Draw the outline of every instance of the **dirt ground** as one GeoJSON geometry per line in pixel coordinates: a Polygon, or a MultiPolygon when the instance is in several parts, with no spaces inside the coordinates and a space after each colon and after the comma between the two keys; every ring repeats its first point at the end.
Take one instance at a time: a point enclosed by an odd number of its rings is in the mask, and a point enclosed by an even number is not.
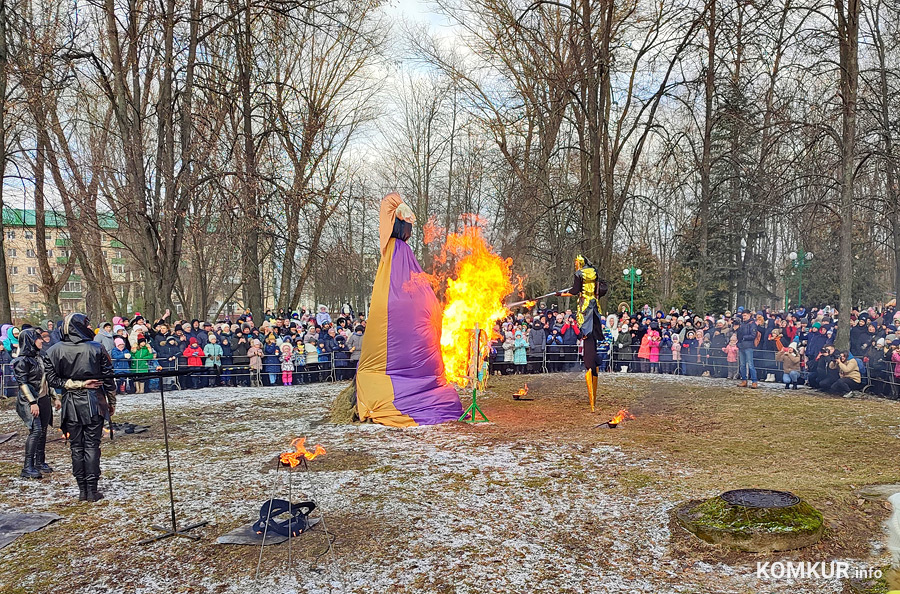
{"type": "Polygon", "coordinates": [[[64,443],[56,431],[48,448],[48,461],[60,471],[38,482],[18,478],[24,431],[9,401],[0,402],[0,433],[19,430],[19,436],[0,446],[0,511],[54,511],[64,519],[0,549],[0,593],[81,592],[138,593],[173,592],[432,592],[801,593],[850,591],[842,580],[757,578],[757,562],[846,560],[855,568],[884,567],[888,561],[882,524],[891,511],[887,501],[860,497],[861,487],[900,481],[900,404],[883,400],[831,398],[809,390],[786,391],[777,386],[751,391],[717,379],[607,374],[601,379],[597,413],[589,412],[581,374],[496,377],[479,401],[491,422],[399,430],[370,425],[332,425],[326,411],[343,384],[257,389],[217,389],[170,394],[167,407],[179,523],[205,519],[211,524],[195,531],[202,540],[173,539],[143,546],[136,542],[152,533],[148,525],[168,522],[168,496],[158,394],[125,396],[119,405],[118,421],[151,425],[150,432],[104,440],[102,489],[107,497],[97,504],[78,503],[64,443]],[[671,520],[671,510],[680,503],[744,486],[790,490],[822,511],[828,524],[824,539],[815,547],[767,556],[730,552],[698,542],[671,520]],[[321,527],[288,543],[265,548],[214,544],[217,536],[256,519],[261,503],[274,495],[299,500],[305,495],[318,502],[334,547],[321,527]],[[329,451],[310,463],[310,472],[278,470],[275,459],[299,435],[329,451]],[[595,426],[625,407],[636,416],[613,430],[595,426]],[[527,381],[530,401],[514,401],[510,396],[527,381]]]}

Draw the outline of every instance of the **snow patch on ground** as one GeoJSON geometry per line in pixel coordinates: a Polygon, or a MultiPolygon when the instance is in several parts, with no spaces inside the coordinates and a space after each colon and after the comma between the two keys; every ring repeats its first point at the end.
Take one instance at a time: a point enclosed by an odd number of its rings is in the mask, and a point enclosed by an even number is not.
{"type": "MultiPolygon", "coordinates": [[[[174,556],[169,541],[140,548],[125,534],[116,543],[122,552],[116,584],[98,574],[96,583],[75,592],[121,592],[123,580],[137,593],[177,592],[186,582],[173,576],[172,567],[185,567],[195,591],[249,593],[420,592],[454,591],[461,594],[557,592],[646,593],[840,592],[840,582],[760,581],[750,569],[685,561],[669,557],[669,512],[677,502],[653,486],[624,491],[611,470],[672,476],[692,471],[672,468],[665,460],[629,457],[613,446],[586,447],[557,440],[552,448],[537,442],[488,443],[477,431],[462,431],[454,425],[400,430],[371,425],[344,426],[321,423],[332,401],[345,384],[318,384],[283,388],[223,388],[171,393],[166,402],[168,412],[195,412],[195,422],[180,420],[173,429],[172,464],[179,522],[207,519],[212,525],[198,533],[210,540],[242,521],[255,520],[260,503],[271,496],[314,497],[336,537],[334,557],[324,556],[313,572],[306,561],[289,570],[284,546],[266,548],[260,580],[254,580],[255,566],[240,566],[227,578],[206,576],[186,558],[174,556]],[[364,451],[375,455],[375,463],[364,469],[289,473],[283,470],[262,470],[295,436],[308,436],[308,445],[319,443],[334,451],[364,451]],[[397,528],[397,538],[381,543],[378,557],[362,558],[340,540],[345,527],[332,519],[340,512],[371,518],[397,528]],[[271,414],[292,407],[297,413],[275,421],[271,414]]],[[[89,509],[111,524],[132,522],[136,508],[147,523],[168,523],[165,456],[161,447],[141,450],[137,436],[123,436],[120,447],[104,445],[102,488],[108,502],[89,509]]],[[[42,482],[12,481],[28,497],[32,511],[52,511],[60,500],[76,493],[64,459],[54,461],[64,471],[42,482]]],[[[159,411],[159,393],[121,397],[117,417],[159,411]]],[[[653,382],[724,384],[725,380],[658,375],[653,382]]],[[[3,426],[13,425],[17,418],[7,410],[0,415],[3,426]]],[[[8,561],[24,551],[11,546],[3,555],[8,561]]],[[[96,536],[81,543],[89,550],[96,536]]]]}

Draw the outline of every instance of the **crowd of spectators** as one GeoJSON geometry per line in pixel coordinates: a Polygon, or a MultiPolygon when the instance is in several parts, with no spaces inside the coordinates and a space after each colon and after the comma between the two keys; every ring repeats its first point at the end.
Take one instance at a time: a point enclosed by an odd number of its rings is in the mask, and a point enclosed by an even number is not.
{"type": "MultiPolygon", "coordinates": [[[[359,359],[366,320],[346,306],[334,318],[323,304],[315,312],[268,311],[257,325],[249,311],[234,320],[221,319],[214,322],[198,320],[172,320],[169,310],[159,319],[151,323],[138,312],[129,318],[117,316],[95,325],[96,341],[103,345],[111,357],[114,371],[123,377],[117,380],[117,391],[141,393],[158,386],[157,381],[164,381],[170,389],[191,389],[216,386],[263,386],[290,385],[321,381],[351,379],[359,359]],[[194,369],[194,374],[141,381],[128,378],[129,373],[194,369]]],[[[0,364],[3,370],[3,393],[9,397],[15,396],[15,383],[9,363],[17,354],[19,328],[4,324],[0,332],[4,338],[0,347],[0,364]]],[[[42,329],[45,349],[60,341],[61,320],[44,322],[42,329]]]]}
{"type": "MultiPolygon", "coordinates": [[[[792,390],[803,384],[842,395],[869,386],[872,393],[891,398],[900,398],[900,313],[892,306],[851,311],[850,351],[838,352],[834,346],[838,312],[829,307],[779,311],[768,309],[726,311],[718,315],[696,316],[686,309],[663,312],[645,305],[639,312],[620,311],[603,317],[605,339],[597,344],[601,372],[680,374],[740,380],[744,386],[756,387],[759,381],[779,381],[792,390]]],[[[169,389],[191,389],[216,386],[272,386],[352,379],[360,356],[366,319],[346,305],[335,317],[321,304],[316,311],[267,311],[258,324],[249,311],[233,320],[172,320],[169,311],[152,323],[139,313],[96,324],[96,338],[109,352],[115,372],[123,376],[117,382],[117,391],[142,393],[163,381],[169,389]],[[192,369],[194,374],[143,381],[127,378],[130,373],[192,369]]],[[[494,374],[558,372],[579,369],[583,348],[576,316],[571,310],[560,311],[543,303],[531,310],[513,313],[496,325],[488,363],[494,374]]],[[[3,371],[3,395],[16,395],[10,362],[17,354],[19,329],[8,324],[0,327],[0,365],[3,371]]],[[[46,321],[42,327],[45,349],[60,340],[60,321],[46,321]]]]}
{"type": "MultiPolygon", "coordinates": [[[[660,311],[645,305],[639,312],[620,311],[603,317],[605,339],[597,344],[601,371],[677,374],[741,380],[742,385],[755,388],[760,380],[779,381],[792,390],[803,384],[834,393],[845,394],[870,386],[872,393],[891,398],[900,397],[900,314],[893,305],[850,312],[851,326],[848,351],[838,352],[834,346],[838,312],[830,307],[777,311],[767,308],[752,312],[742,307],[716,315],[697,316],[687,309],[660,311]]],[[[492,372],[501,374],[551,372],[578,368],[582,346],[576,315],[572,310],[561,311],[542,303],[535,311],[515,313],[496,325],[490,356],[492,372]]]]}

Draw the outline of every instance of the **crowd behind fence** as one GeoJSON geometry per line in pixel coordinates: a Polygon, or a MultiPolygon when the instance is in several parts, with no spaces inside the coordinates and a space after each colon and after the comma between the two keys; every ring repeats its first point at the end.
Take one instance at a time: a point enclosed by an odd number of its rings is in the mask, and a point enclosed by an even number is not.
{"type": "MultiPolygon", "coordinates": [[[[708,354],[682,356],[679,360],[661,356],[657,363],[640,357],[631,349],[600,352],[600,371],[606,373],[664,374],[739,380],[736,362],[729,362],[726,355],[708,354]]],[[[219,386],[259,387],[281,385],[282,372],[279,364],[263,361],[261,369],[252,369],[249,356],[232,356],[232,363],[212,367],[187,365],[187,357],[180,356],[174,361],[164,361],[159,366],[168,370],[197,369],[195,374],[163,379],[168,389],[190,389],[219,386]],[[277,365],[279,371],[266,371],[267,367],[272,370],[277,365]]],[[[512,361],[503,361],[502,348],[488,360],[490,375],[537,374],[577,371],[582,369],[582,347],[578,345],[559,345],[538,354],[527,354],[526,363],[517,365],[512,361]]],[[[354,377],[358,361],[337,357],[332,353],[319,353],[317,363],[304,363],[302,356],[296,360],[293,374],[293,384],[345,381],[354,377]]],[[[900,383],[891,369],[873,371],[867,367],[863,376],[862,391],[892,398],[900,397],[900,383]]],[[[782,375],[781,365],[774,360],[774,352],[756,349],[754,360],[759,380],[780,383],[782,375]]],[[[0,393],[14,398],[17,388],[10,364],[0,366],[0,393]]],[[[134,380],[124,379],[118,382],[123,392],[135,391],[134,380]]],[[[148,380],[147,390],[157,389],[159,380],[148,380]]],[[[801,384],[806,382],[807,373],[805,368],[801,373],[801,384]]],[[[150,361],[150,371],[155,370],[157,361],[150,361]]]]}

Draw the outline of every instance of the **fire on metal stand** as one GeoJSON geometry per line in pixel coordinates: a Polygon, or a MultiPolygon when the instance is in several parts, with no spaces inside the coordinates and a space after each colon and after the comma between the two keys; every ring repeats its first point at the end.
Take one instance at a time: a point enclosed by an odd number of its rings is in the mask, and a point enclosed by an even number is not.
{"type": "Polygon", "coordinates": [[[324,447],[317,444],[312,452],[305,448],[306,437],[293,439],[291,445],[295,451],[281,453],[276,462],[276,471],[286,469],[288,474],[288,500],[275,499],[275,495],[280,479],[280,474],[276,472],[272,490],[272,498],[264,503],[260,511],[260,519],[253,527],[262,536],[255,580],[259,579],[266,540],[270,528],[288,539],[287,555],[289,568],[294,568],[293,553],[293,540],[306,532],[313,531],[313,527],[321,523],[326,545],[325,550],[317,556],[310,567],[310,571],[316,571],[315,562],[324,555],[328,554],[333,571],[337,565],[332,545],[334,540],[332,534],[328,531],[323,511],[318,505],[313,495],[308,493],[308,500],[297,504],[291,502],[294,496],[293,475],[296,468],[309,473],[309,462],[327,453],[324,447]],[[318,517],[308,517],[318,507],[318,517]],[[280,520],[286,513],[288,519],[280,520]]]}
{"type": "Polygon", "coordinates": [[[470,423],[490,422],[478,405],[477,401],[478,383],[484,379],[484,373],[481,363],[482,359],[481,332],[477,323],[474,329],[474,347],[472,354],[474,360],[471,369],[470,381],[472,382],[472,401],[459,420],[470,423]]]}

